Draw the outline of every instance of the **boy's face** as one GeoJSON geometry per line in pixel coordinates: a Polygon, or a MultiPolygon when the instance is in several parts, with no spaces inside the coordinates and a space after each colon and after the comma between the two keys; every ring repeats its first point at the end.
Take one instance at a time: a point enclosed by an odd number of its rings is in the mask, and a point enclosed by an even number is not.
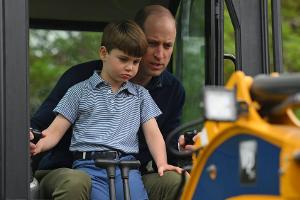
{"type": "Polygon", "coordinates": [[[101,75],[103,79],[111,84],[121,84],[124,82],[129,80],[134,77],[137,73],[141,59],[141,57],[133,57],[126,54],[122,51],[118,49],[112,49],[110,53],[108,53],[105,47],[101,47],[99,52],[101,60],[103,61],[103,68],[101,74],[101,75]]]}

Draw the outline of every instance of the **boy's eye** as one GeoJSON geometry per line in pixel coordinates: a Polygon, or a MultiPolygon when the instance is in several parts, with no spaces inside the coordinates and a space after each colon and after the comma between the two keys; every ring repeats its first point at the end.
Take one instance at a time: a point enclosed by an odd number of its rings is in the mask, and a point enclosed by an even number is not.
{"type": "Polygon", "coordinates": [[[134,65],[138,65],[140,63],[140,59],[138,60],[134,60],[133,63],[134,65]]]}
{"type": "Polygon", "coordinates": [[[128,58],[126,57],[119,57],[119,60],[123,62],[129,61],[128,60],[128,58]]]}

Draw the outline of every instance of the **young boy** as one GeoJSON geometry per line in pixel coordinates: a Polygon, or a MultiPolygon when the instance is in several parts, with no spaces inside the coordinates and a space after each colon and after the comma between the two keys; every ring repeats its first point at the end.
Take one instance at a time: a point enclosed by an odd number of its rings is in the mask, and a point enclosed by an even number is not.
{"type": "MultiPolygon", "coordinates": [[[[103,69],[99,72],[95,72],[90,78],[71,87],[54,110],[58,115],[46,130],[43,131],[43,138],[35,145],[31,147],[31,153],[34,155],[52,148],[56,145],[63,136],[69,127],[73,124],[73,131],[70,149],[74,154],[73,168],[84,171],[90,175],[92,179],[92,184],[91,199],[109,199],[108,182],[105,169],[97,168],[94,164],[95,156],[100,154],[113,155],[112,159],[129,160],[135,159],[134,154],[138,153],[138,144],[137,133],[141,124],[148,145],[152,155],[158,167],[158,173],[162,176],[164,171],[171,170],[181,172],[180,168],[167,164],[165,145],[164,141],[155,119],[161,112],[145,88],[127,81],[136,75],[141,58],[147,50],[147,41],[143,32],[135,22],[127,20],[121,22],[109,24],[104,30],[99,54],[103,64],[103,69]]],[[[147,199],[147,195],[142,183],[141,176],[138,170],[131,170],[129,181],[132,199],[147,199]]],[[[116,169],[116,178],[117,200],[123,197],[120,169],[116,169]]]]}

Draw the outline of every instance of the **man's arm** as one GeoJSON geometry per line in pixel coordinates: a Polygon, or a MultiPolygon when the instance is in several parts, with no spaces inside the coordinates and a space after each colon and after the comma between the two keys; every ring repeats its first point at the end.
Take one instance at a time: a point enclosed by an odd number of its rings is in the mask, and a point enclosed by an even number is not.
{"type": "MultiPolygon", "coordinates": [[[[180,125],[182,116],[183,108],[185,100],[185,92],[183,88],[184,87],[179,87],[178,93],[172,98],[176,99],[174,104],[173,102],[172,108],[170,108],[171,111],[167,117],[163,127],[162,128],[164,132],[165,140],[166,138],[170,132],[177,128],[180,125]]],[[[170,142],[173,142],[170,144],[174,147],[177,147],[177,143],[179,136],[170,142]]]]}

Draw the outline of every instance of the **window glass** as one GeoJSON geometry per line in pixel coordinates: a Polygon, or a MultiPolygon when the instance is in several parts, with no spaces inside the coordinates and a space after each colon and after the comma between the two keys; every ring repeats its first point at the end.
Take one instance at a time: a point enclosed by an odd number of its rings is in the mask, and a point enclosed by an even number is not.
{"type": "Polygon", "coordinates": [[[204,26],[204,0],[189,0],[185,1],[182,1],[176,17],[177,25],[177,36],[173,58],[173,73],[181,80],[186,91],[186,100],[183,115],[183,122],[185,122],[198,118],[202,115],[202,92],[205,81],[205,72],[204,68],[205,58],[204,45],[205,41],[204,37],[205,33],[204,26]]]}
{"type": "Polygon", "coordinates": [[[300,15],[299,17],[300,1],[286,0],[285,1],[281,1],[281,9],[282,31],[283,53],[283,61],[284,65],[283,67],[285,72],[289,72],[292,73],[296,72],[300,72],[300,58],[299,54],[300,50],[300,15]]]}
{"type": "MultiPolygon", "coordinates": [[[[234,57],[236,56],[235,53],[235,45],[234,30],[229,14],[226,4],[224,4],[224,54],[231,55],[234,57]]],[[[229,59],[224,59],[224,83],[228,83],[227,82],[232,74],[235,70],[235,66],[233,61],[229,59]]]]}
{"type": "Polygon", "coordinates": [[[60,77],[69,67],[90,60],[98,59],[98,46],[100,45],[101,33],[95,32],[62,31],[32,29],[30,29],[29,50],[29,65],[30,73],[29,77],[30,91],[30,114],[32,115],[51,91],[60,77]]]}

